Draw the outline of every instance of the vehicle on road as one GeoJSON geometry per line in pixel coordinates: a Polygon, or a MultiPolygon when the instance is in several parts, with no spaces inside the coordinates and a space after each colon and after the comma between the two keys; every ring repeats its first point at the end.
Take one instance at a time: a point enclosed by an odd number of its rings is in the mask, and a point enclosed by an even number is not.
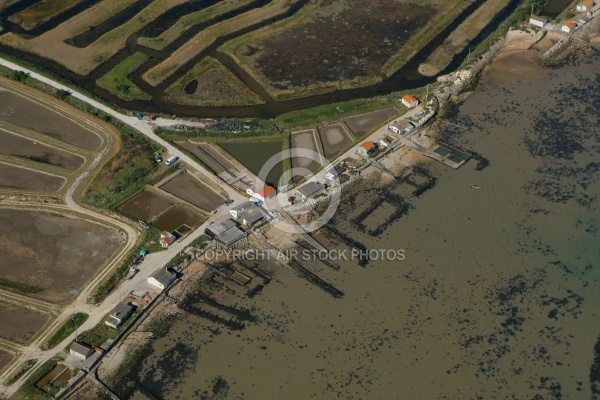
{"type": "Polygon", "coordinates": [[[227,206],[233,203],[235,201],[232,199],[228,199],[223,203],[227,206]]]}
{"type": "Polygon", "coordinates": [[[141,220],[139,220],[139,223],[142,228],[146,229],[150,229],[150,227],[145,221],[141,220]]]}
{"type": "Polygon", "coordinates": [[[416,114],[415,115],[416,118],[418,118],[422,116],[423,114],[424,116],[425,111],[421,111],[416,114]]]}
{"type": "Polygon", "coordinates": [[[130,267],[129,272],[126,277],[126,279],[131,279],[136,275],[139,270],[135,268],[131,268],[130,267]]]}
{"type": "Polygon", "coordinates": [[[168,158],[165,163],[168,167],[169,166],[175,163],[180,158],[177,156],[172,156],[168,158]]]}

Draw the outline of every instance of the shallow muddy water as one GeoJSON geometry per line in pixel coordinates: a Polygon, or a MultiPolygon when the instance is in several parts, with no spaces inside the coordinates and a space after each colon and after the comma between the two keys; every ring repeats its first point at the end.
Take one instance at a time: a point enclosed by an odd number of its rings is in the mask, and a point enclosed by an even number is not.
{"type": "Polygon", "coordinates": [[[345,294],[337,299],[280,266],[270,265],[276,277],[257,295],[250,299],[240,290],[221,301],[252,310],[259,320],[236,332],[184,312],[167,325],[163,336],[150,343],[137,367],[126,376],[158,397],[188,399],[220,393],[231,399],[423,399],[590,398],[595,345],[600,331],[600,320],[595,316],[600,302],[598,231],[600,220],[597,198],[600,194],[597,172],[600,162],[596,128],[600,123],[597,111],[600,104],[599,58],[554,70],[541,70],[521,53],[513,53],[485,73],[477,90],[460,107],[459,116],[451,121],[462,128],[446,132],[446,141],[478,152],[490,160],[490,166],[477,172],[474,159],[455,171],[433,162],[422,166],[437,178],[435,186],[417,198],[407,183],[392,183],[378,189],[366,184],[347,196],[333,223],[336,229],[372,250],[404,250],[405,260],[371,260],[363,269],[355,260],[337,261],[338,270],[312,260],[302,264],[345,294]],[[363,220],[364,229],[378,235],[363,234],[354,220],[380,196],[390,199],[363,220]],[[409,212],[387,224],[385,216],[406,203],[409,212]],[[471,183],[483,186],[479,191],[471,189],[471,183]],[[393,201],[400,195],[404,202],[393,201]]]}

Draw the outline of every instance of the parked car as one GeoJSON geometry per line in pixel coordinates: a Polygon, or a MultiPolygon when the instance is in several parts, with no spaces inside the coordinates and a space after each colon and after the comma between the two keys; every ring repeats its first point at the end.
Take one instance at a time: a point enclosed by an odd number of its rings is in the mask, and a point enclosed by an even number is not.
{"type": "Polygon", "coordinates": [[[227,206],[233,203],[235,201],[232,199],[228,199],[223,203],[227,206]]]}
{"type": "Polygon", "coordinates": [[[416,118],[418,118],[424,115],[425,113],[425,111],[421,111],[416,114],[415,115],[416,118]]]}
{"type": "Polygon", "coordinates": [[[166,161],[166,165],[169,166],[175,163],[180,158],[177,156],[170,156],[166,161]]]}
{"type": "Polygon", "coordinates": [[[160,163],[162,161],[162,157],[158,154],[157,153],[154,157],[154,161],[157,163],[160,163]]]}

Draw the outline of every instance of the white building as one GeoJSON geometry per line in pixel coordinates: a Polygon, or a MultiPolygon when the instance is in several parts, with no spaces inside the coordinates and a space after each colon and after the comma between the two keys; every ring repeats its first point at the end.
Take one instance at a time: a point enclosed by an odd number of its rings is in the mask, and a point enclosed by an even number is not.
{"type": "Polygon", "coordinates": [[[578,4],[576,8],[578,12],[584,12],[588,11],[592,9],[594,5],[594,1],[592,0],[586,0],[581,3],[578,4]]]}
{"type": "Polygon", "coordinates": [[[547,21],[548,20],[541,17],[532,15],[530,18],[529,23],[532,25],[542,28],[546,25],[547,21]]]}
{"type": "Polygon", "coordinates": [[[419,104],[419,100],[415,97],[411,95],[406,95],[402,97],[402,104],[409,108],[413,108],[417,106],[419,104]]]}
{"type": "Polygon", "coordinates": [[[93,354],[94,354],[95,350],[85,345],[75,342],[74,341],[70,348],[70,354],[82,360],[86,360],[88,358],[93,354]]]}
{"type": "Polygon", "coordinates": [[[161,268],[148,278],[148,284],[163,291],[167,287],[175,280],[176,276],[165,268],[161,268]]]}
{"type": "Polygon", "coordinates": [[[405,119],[402,119],[401,121],[395,122],[391,125],[390,125],[389,129],[396,134],[400,135],[404,133],[412,131],[415,127],[413,123],[405,119]]]}
{"type": "Polygon", "coordinates": [[[301,196],[303,203],[308,199],[313,197],[322,192],[325,188],[325,186],[319,182],[309,182],[298,189],[298,192],[301,196]]]}

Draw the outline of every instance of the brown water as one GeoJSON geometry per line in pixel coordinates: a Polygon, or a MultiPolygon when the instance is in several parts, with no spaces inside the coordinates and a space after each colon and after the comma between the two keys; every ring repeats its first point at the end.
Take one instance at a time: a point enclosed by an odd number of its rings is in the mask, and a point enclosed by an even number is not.
{"type": "Polygon", "coordinates": [[[600,80],[596,78],[600,59],[549,71],[540,69],[515,52],[484,75],[476,92],[460,107],[460,115],[453,122],[461,126],[460,133],[447,131],[449,141],[473,149],[490,160],[490,167],[478,172],[472,160],[456,172],[434,162],[424,166],[438,179],[435,187],[416,199],[405,182],[371,190],[366,184],[347,198],[336,218],[336,228],[372,249],[405,249],[405,261],[372,261],[363,269],[354,261],[342,262],[338,271],[316,262],[305,262],[305,266],[346,294],[338,300],[287,270],[272,266],[276,277],[252,300],[242,295],[224,295],[224,303],[253,309],[261,321],[248,324],[243,331],[231,331],[186,312],[169,322],[165,336],[155,339],[129,376],[158,397],[189,399],[212,393],[219,376],[220,392],[233,399],[582,399],[591,397],[590,373],[600,322],[595,313],[600,302],[598,228],[600,221],[597,198],[600,193],[597,171],[600,162],[597,137],[600,80]],[[383,196],[389,200],[362,223],[374,230],[397,205],[393,200],[399,193],[412,208],[376,238],[360,232],[352,222],[373,200],[383,196]],[[481,184],[482,190],[470,189],[472,183],[481,184]]]}
{"type": "MultiPolygon", "coordinates": [[[[256,175],[260,173],[263,166],[270,158],[282,151],[282,142],[276,141],[274,142],[237,143],[219,143],[220,146],[249,170],[256,175]]],[[[280,162],[271,169],[266,178],[267,183],[277,188],[279,179],[283,173],[283,168],[280,162]]]]}

